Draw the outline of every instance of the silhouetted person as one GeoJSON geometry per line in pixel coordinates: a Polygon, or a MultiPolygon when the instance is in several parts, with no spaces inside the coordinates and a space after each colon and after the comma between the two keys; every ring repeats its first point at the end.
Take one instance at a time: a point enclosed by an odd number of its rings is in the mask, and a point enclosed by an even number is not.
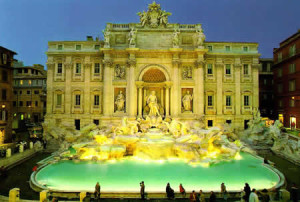
{"type": "Polygon", "coordinates": [[[141,199],[144,200],[145,198],[145,185],[143,180],[140,184],[140,191],[141,199]]]}
{"type": "Polygon", "coordinates": [[[214,192],[212,191],[211,190],[210,199],[209,197],[209,202],[216,202],[216,196],[214,192]]]}
{"type": "Polygon", "coordinates": [[[261,201],[264,202],[269,202],[270,200],[270,198],[269,193],[267,189],[263,189],[260,193],[261,197],[261,201]]]}
{"type": "Polygon", "coordinates": [[[100,190],[101,188],[99,182],[97,182],[95,188],[95,193],[94,191],[95,198],[96,200],[100,199],[100,190]]]}
{"type": "Polygon", "coordinates": [[[297,188],[295,183],[293,183],[291,189],[290,193],[291,191],[291,200],[294,202],[298,202],[298,190],[300,189],[297,188]]]}
{"type": "Polygon", "coordinates": [[[248,183],[245,183],[244,191],[245,193],[244,200],[247,202],[249,201],[249,197],[251,192],[251,189],[248,183]]]}
{"type": "Polygon", "coordinates": [[[167,183],[166,190],[167,198],[170,199],[174,199],[174,190],[171,188],[169,183],[167,183]]]}
{"type": "Polygon", "coordinates": [[[196,197],[197,199],[195,191],[193,190],[191,194],[190,195],[190,202],[196,202],[196,197]]]}

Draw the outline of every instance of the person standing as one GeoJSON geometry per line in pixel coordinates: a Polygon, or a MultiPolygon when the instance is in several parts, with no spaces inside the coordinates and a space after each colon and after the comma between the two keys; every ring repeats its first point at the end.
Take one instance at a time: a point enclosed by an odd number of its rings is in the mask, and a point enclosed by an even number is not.
{"type": "Polygon", "coordinates": [[[186,193],[184,187],[183,188],[182,184],[180,184],[179,189],[180,193],[181,193],[183,198],[187,197],[186,196],[186,193]]]}
{"type": "Polygon", "coordinates": [[[200,190],[197,196],[197,201],[200,202],[205,202],[205,198],[204,194],[202,190],[200,190]]]}
{"type": "Polygon", "coordinates": [[[256,189],[252,189],[252,191],[249,197],[249,202],[259,202],[259,201],[256,189]]]}
{"type": "Polygon", "coordinates": [[[216,196],[214,192],[212,191],[211,190],[210,199],[209,197],[209,202],[216,202],[216,196]]]}
{"type": "Polygon", "coordinates": [[[140,184],[140,189],[141,199],[144,200],[145,198],[145,185],[143,180],[140,184]]]}
{"type": "Polygon", "coordinates": [[[224,183],[224,181],[221,185],[221,193],[225,201],[227,201],[227,192],[226,187],[224,183]]]}
{"type": "Polygon", "coordinates": [[[299,190],[294,182],[291,188],[291,200],[294,202],[298,202],[298,190],[299,190]]]}
{"type": "Polygon", "coordinates": [[[196,194],[194,190],[193,190],[191,194],[190,195],[190,202],[196,202],[196,194]]]}
{"type": "Polygon", "coordinates": [[[245,183],[244,191],[245,193],[244,200],[247,202],[249,202],[249,198],[251,191],[251,189],[248,183],[245,183]]]}
{"type": "Polygon", "coordinates": [[[174,199],[174,190],[170,187],[170,183],[167,183],[166,190],[166,192],[168,199],[174,199]]]}
{"type": "Polygon", "coordinates": [[[97,182],[95,188],[95,193],[94,191],[95,198],[96,200],[100,199],[100,190],[101,188],[99,182],[97,182]]]}

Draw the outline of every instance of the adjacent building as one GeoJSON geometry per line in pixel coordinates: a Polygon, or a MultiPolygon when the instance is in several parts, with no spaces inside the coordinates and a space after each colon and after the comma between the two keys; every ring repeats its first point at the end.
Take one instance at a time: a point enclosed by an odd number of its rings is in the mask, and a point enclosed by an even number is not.
{"type": "Polygon", "coordinates": [[[9,142],[11,139],[12,129],[13,109],[12,111],[13,103],[13,85],[12,87],[13,79],[13,68],[12,66],[13,62],[13,58],[16,53],[8,49],[1,46],[0,47],[0,144],[4,143],[5,142],[9,142]]]}
{"type": "Polygon", "coordinates": [[[272,67],[273,65],[273,59],[271,58],[260,58],[259,80],[259,109],[261,113],[261,116],[264,117],[275,120],[278,117],[275,115],[274,104],[274,84],[272,67]]]}
{"type": "Polygon", "coordinates": [[[273,52],[274,56],[274,63],[273,68],[275,89],[276,99],[277,100],[276,107],[278,115],[279,120],[283,122],[285,127],[298,128],[300,127],[300,29],[298,32],[289,37],[280,43],[280,48],[275,48],[273,52]]]}
{"type": "Polygon", "coordinates": [[[44,116],[46,112],[46,85],[47,73],[44,69],[44,65],[35,64],[32,66],[25,66],[19,62],[14,65],[13,80],[13,103],[14,115],[13,128],[23,128],[25,125],[25,123],[39,123],[44,120],[44,116]]]}
{"type": "Polygon", "coordinates": [[[259,104],[259,61],[258,44],[250,42],[222,42],[206,41],[201,24],[188,24],[168,23],[168,18],[171,14],[161,9],[159,4],[154,3],[148,6],[148,11],[139,13],[141,23],[117,24],[108,23],[104,32],[104,41],[94,40],[89,36],[86,41],[52,41],[48,43],[47,59],[47,113],[44,122],[55,124],[71,124],[78,129],[87,124],[93,123],[118,121],[125,116],[130,119],[143,118],[154,116],[165,118],[177,118],[181,120],[203,119],[208,127],[215,126],[219,124],[230,123],[242,128],[246,127],[248,122],[258,110],[259,104]]]}

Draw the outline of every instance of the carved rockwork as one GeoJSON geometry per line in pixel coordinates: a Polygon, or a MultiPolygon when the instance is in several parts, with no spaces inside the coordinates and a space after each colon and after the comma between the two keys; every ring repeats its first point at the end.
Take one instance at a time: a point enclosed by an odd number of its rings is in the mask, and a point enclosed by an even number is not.
{"type": "Polygon", "coordinates": [[[149,4],[147,12],[143,11],[144,12],[139,12],[138,14],[140,17],[140,22],[143,27],[147,25],[148,26],[152,28],[155,28],[159,26],[166,26],[168,23],[168,16],[170,16],[172,14],[161,9],[160,5],[154,2],[151,4],[149,4]]]}

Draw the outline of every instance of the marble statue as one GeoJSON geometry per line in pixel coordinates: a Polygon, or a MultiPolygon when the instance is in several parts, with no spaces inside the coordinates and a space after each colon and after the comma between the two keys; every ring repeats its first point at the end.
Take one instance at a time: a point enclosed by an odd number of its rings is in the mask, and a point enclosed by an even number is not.
{"type": "Polygon", "coordinates": [[[197,38],[197,46],[199,47],[203,46],[204,42],[206,38],[204,34],[201,26],[196,30],[197,38]]]}
{"type": "Polygon", "coordinates": [[[180,32],[179,31],[175,29],[173,33],[173,38],[172,43],[173,41],[173,47],[175,48],[179,47],[179,36],[180,32]]]}
{"type": "Polygon", "coordinates": [[[125,67],[118,64],[115,66],[115,78],[118,79],[125,79],[125,67]]]}
{"type": "Polygon", "coordinates": [[[168,16],[172,15],[171,14],[171,13],[164,11],[161,10],[160,4],[154,2],[151,4],[149,4],[147,12],[143,11],[144,12],[140,12],[136,13],[138,14],[140,18],[140,22],[143,27],[146,25],[147,25],[152,28],[155,28],[159,26],[166,26],[168,23],[168,16]]]}
{"type": "Polygon", "coordinates": [[[104,47],[109,48],[110,46],[110,34],[111,34],[109,29],[107,27],[106,30],[103,31],[104,39],[104,47]]]}
{"type": "Polygon", "coordinates": [[[182,99],[182,102],[184,111],[188,112],[191,111],[192,111],[191,101],[193,100],[193,95],[191,95],[189,89],[182,99]]]}
{"type": "Polygon", "coordinates": [[[117,105],[116,111],[121,112],[125,111],[124,110],[125,104],[125,97],[122,92],[121,90],[117,96],[116,100],[115,101],[116,107],[117,105]]]}
{"type": "Polygon", "coordinates": [[[148,96],[147,101],[148,106],[150,110],[148,115],[151,116],[160,116],[158,102],[157,104],[157,99],[155,91],[151,91],[151,94],[148,96]]]}
{"type": "Polygon", "coordinates": [[[182,76],[184,80],[192,79],[192,67],[186,67],[182,69],[184,70],[183,71],[182,76]]]}
{"type": "Polygon", "coordinates": [[[132,28],[129,34],[129,40],[128,38],[129,42],[129,45],[134,46],[136,45],[136,36],[137,30],[136,30],[133,28],[132,28]]]}

